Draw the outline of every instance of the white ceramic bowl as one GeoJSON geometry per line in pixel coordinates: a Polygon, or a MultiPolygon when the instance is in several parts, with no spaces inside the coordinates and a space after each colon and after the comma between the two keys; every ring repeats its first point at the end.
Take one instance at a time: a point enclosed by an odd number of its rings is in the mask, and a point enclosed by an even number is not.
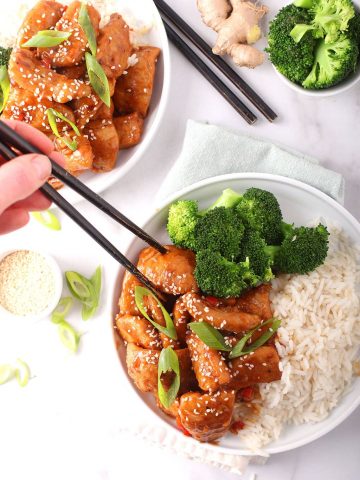
{"type": "Polygon", "coordinates": [[[2,320],[27,324],[49,317],[58,304],[62,294],[63,286],[63,277],[61,269],[55,259],[47,253],[27,248],[17,248],[13,250],[8,250],[0,255],[0,262],[9,255],[18,251],[28,251],[39,254],[43,257],[53,273],[55,285],[54,295],[52,299],[44,310],[36,314],[22,315],[17,315],[7,310],[0,305],[0,316],[2,320]]]}
{"type": "MultiPolygon", "coordinates": [[[[149,113],[144,124],[144,131],[140,143],[132,148],[120,151],[116,167],[110,172],[97,174],[90,172],[86,172],[79,177],[87,186],[97,193],[102,192],[118,181],[143,158],[160,125],[163,118],[169,94],[170,80],[170,58],[169,45],[164,26],[159,13],[151,0],[115,0],[117,11],[122,14],[131,27],[151,27],[147,33],[139,37],[141,43],[159,47],[161,52],[157,65],[153,94],[149,113]]],[[[61,194],[72,203],[79,201],[83,198],[65,185],[61,190],[61,194]]]]}
{"type": "MultiPolygon", "coordinates": [[[[153,236],[162,242],[170,242],[165,228],[169,204],[177,199],[194,199],[199,201],[200,210],[213,202],[225,188],[231,188],[240,193],[250,187],[256,187],[268,190],[274,193],[279,201],[285,218],[299,224],[304,224],[317,217],[322,217],[343,228],[354,242],[360,245],[360,223],[338,203],[323,193],[303,183],[284,177],[266,174],[235,174],[220,176],[202,181],[176,194],[160,207],[145,223],[143,228],[153,236]]],[[[337,426],[360,405],[360,378],[356,378],[350,390],[326,420],[312,425],[290,426],[284,429],[279,439],[273,442],[262,450],[270,454],[290,450],[306,444],[322,436],[337,426]]],[[[128,376],[125,359],[125,349],[122,342],[116,339],[115,345],[118,350],[120,373],[127,378],[130,388],[134,388],[146,406],[152,410],[154,414],[161,418],[166,426],[181,435],[175,426],[175,422],[160,411],[156,406],[152,395],[139,392],[128,376]]],[[[245,455],[253,454],[236,436],[229,434],[220,440],[218,445],[209,445],[209,448],[224,452],[245,455]]],[[[126,257],[136,263],[138,255],[144,244],[141,240],[135,239],[125,251],[126,257]]],[[[113,318],[117,311],[117,306],[124,269],[120,269],[113,291],[113,318]]],[[[114,342],[114,331],[112,322],[109,322],[109,332],[114,342]]],[[[182,440],[195,443],[192,438],[186,438],[182,440]]]]}
{"type": "MultiPolygon", "coordinates": [[[[279,72],[273,64],[272,66],[276,73],[283,83],[291,89],[296,92],[307,96],[320,97],[326,97],[336,95],[344,92],[348,90],[358,83],[360,79],[360,58],[359,58],[357,67],[355,72],[338,84],[328,88],[324,89],[317,90],[313,89],[306,89],[296,83],[292,82],[279,72]]],[[[269,16],[269,22],[273,19],[278,12],[278,10],[291,2],[282,0],[280,6],[273,12],[273,15],[269,16]]],[[[353,0],[354,5],[359,12],[360,9],[360,0],[353,0]]]]}

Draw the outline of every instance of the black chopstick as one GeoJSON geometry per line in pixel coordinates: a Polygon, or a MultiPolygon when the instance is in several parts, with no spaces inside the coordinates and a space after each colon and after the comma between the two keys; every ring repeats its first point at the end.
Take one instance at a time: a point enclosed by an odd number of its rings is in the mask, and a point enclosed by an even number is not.
{"type": "Polygon", "coordinates": [[[252,88],[218,55],[213,54],[211,47],[171,8],[162,0],[154,0],[154,2],[160,12],[161,16],[164,17],[176,26],[182,34],[186,36],[226,77],[230,80],[251,103],[271,122],[277,118],[277,115],[252,88]]]}
{"type": "Polygon", "coordinates": [[[250,125],[254,124],[256,122],[257,118],[251,110],[227,87],[215,74],[195,53],[182,39],[167,22],[163,17],[163,21],[168,37],[177,49],[178,48],[193,65],[214,87],[250,125]]]}
{"type": "MultiPolygon", "coordinates": [[[[159,295],[154,286],[123,254],[82,215],[49,184],[47,182],[39,189],[63,211],[92,238],[102,247],[127,270],[156,295],[159,295]]],[[[6,160],[10,160],[18,156],[9,146],[8,144],[2,142],[2,138],[0,134],[0,155],[6,160]]]]}
{"type": "MultiPolygon", "coordinates": [[[[94,192],[78,179],[72,175],[54,161],[50,159],[52,166],[52,174],[101,210],[137,236],[156,249],[161,253],[166,253],[166,248],[148,234],[101,197],[94,192]]],[[[6,144],[11,145],[23,153],[37,153],[44,154],[41,150],[33,145],[18,134],[4,122],[0,120],[0,137],[6,144]]]]}

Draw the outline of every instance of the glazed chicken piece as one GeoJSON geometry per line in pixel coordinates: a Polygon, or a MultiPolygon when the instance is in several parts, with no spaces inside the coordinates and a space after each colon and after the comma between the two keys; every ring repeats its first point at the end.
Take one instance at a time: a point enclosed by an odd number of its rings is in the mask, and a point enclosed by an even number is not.
{"type": "Polygon", "coordinates": [[[142,286],[141,282],[137,278],[127,271],[126,271],[124,275],[122,286],[121,293],[119,300],[119,309],[121,315],[127,314],[136,316],[141,314],[136,305],[135,300],[135,286],[142,286]]]}
{"type": "Polygon", "coordinates": [[[77,125],[79,129],[83,129],[94,117],[101,108],[103,103],[100,99],[96,94],[92,92],[89,96],[74,100],[71,104],[73,110],[75,115],[77,125]]]}
{"type": "Polygon", "coordinates": [[[9,75],[13,83],[16,83],[19,87],[32,92],[37,96],[45,97],[50,100],[53,100],[59,103],[66,103],[76,98],[86,97],[91,95],[91,87],[80,80],[76,80],[70,79],[48,68],[44,67],[40,60],[36,58],[33,52],[28,49],[18,48],[13,50],[10,58],[9,67],[9,75]]]}
{"type": "Polygon", "coordinates": [[[190,292],[183,297],[184,302],[191,316],[197,321],[205,321],[218,329],[225,330],[238,333],[247,331],[255,327],[260,324],[261,320],[260,316],[238,310],[237,306],[215,306],[204,297],[198,294],[190,292]]]}
{"type": "MultiPolygon", "coordinates": [[[[71,32],[71,36],[59,45],[55,47],[41,49],[41,55],[44,60],[50,63],[53,68],[62,67],[67,67],[77,65],[84,61],[87,44],[87,38],[83,30],[78,21],[81,5],[81,1],[74,1],[68,6],[63,15],[56,24],[55,29],[59,31],[71,32]]],[[[88,13],[96,35],[98,35],[100,19],[100,15],[96,9],[88,3],[87,5],[88,13]]]]}
{"type": "Polygon", "coordinates": [[[82,79],[85,77],[86,73],[86,68],[85,63],[82,63],[82,64],[75,66],[66,67],[60,68],[57,69],[57,72],[71,79],[82,79]]]}
{"type": "Polygon", "coordinates": [[[144,46],[135,51],[138,62],[129,68],[127,74],[120,77],[116,84],[114,100],[116,110],[121,114],[125,114],[137,112],[144,118],[146,117],[150,103],[152,95],[156,66],[157,59],[160,53],[160,49],[156,47],[144,46]]]}
{"type": "Polygon", "coordinates": [[[180,404],[180,399],[176,398],[174,402],[171,404],[169,408],[166,408],[160,401],[156,392],[154,394],[157,406],[167,415],[176,418],[178,417],[178,412],[180,404]]]}
{"type": "Polygon", "coordinates": [[[177,332],[178,340],[182,346],[186,346],[186,341],[187,325],[190,320],[191,322],[191,317],[187,310],[182,298],[183,297],[179,297],[176,301],[173,308],[173,316],[172,316],[176,331],[177,332]]]}
{"type": "Polygon", "coordinates": [[[212,394],[202,394],[197,392],[184,394],[180,399],[179,417],[182,425],[194,438],[202,442],[209,442],[217,440],[225,434],[230,426],[233,410],[235,398],[235,391],[231,390],[222,390],[212,394]]]}
{"type": "Polygon", "coordinates": [[[103,103],[97,111],[93,117],[93,120],[100,120],[107,119],[112,120],[113,123],[116,129],[117,130],[113,116],[114,114],[114,104],[112,100],[110,100],[110,107],[108,107],[103,103]]]}
{"type": "MultiPolygon", "coordinates": [[[[158,362],[160,354],[160,350],[150,349],[144,349],[130,342],[127,346],[127,354],[126,359],[129,375],[139,389],[144,392],[157,392],[158,384],[158,362]]],[[[179,394],[186,392],[196,387],[196,380],[192,368],[191,360],[188,349],[175,350],[179,360],[180,374],[180,387],[179,394]]],[[[162,379],[164,386],[170,386],[172,382],[172,378],[171,374],[165,374],[162,379]]]]}
{"type": "Polygon", "coordinates": [[[48,30],[56,25],[57,22],[61,17],[66,7],[56,1],[50,0],[40,0],[26,15],[20,28],[17,40],[17,45],[21,46],[33,37],[38,32],[44,30],[48,30]]]}
{"type": "Polygon", "coordinates": [[[90,144],[87,138],[83,136],[77,136],[76,139],[78,145],[75,151],[70,150],[63,142],[62,140],[54,137],[51,139],[53,139],[56,150],[63,154],[65,158],[65,166],[66,170],[75,175],[81,171],[90,169],[92,165],[93,161],[93,152],[90,144]]]}
{"type": "Polygon", "coordinates": [[[259,383],[268,383],[282,379],[281,378],[281,372],[279,368],[280,359],[275,347],[271,346],[263,346],[254,351],[253,353],[236,358],[230,361],[229,365],[232,377],[228,387],[237,390],[259,383]]]}
{"type": "Polygon", "coordinates": [[[101,29],[98,40],[97,60],[103,68],[107,76],[111,78],[117,78],[121,76],[127,67],[128,63],[128,59],[131,53],[131,47],[129,35],[129,28],[121,16],[120,14],[115,13],[112,14],[108,23],[101,29]]]}
{"type": "Polygon", "coordinates": [[[218,351],[209,347],[193,332],[189,331],[187,335],[187,343],[196,377],[200,388],[205,391],[214,392],[223,386],[229,383],[231,378],[229,369],[226,364],[225,360],[220,351],[218,351]]]}
{"type": "Polygon", "coordinates": [[[167,251],[164,255],[151,247],[146,248],[140,253],[137,267],[159,290],[172,295],[179,295],[193,291],[199,291],[194,277],[195,261],[195,255],[192,251],[176,247],[172,245],[166,246],[167,251]]]}
{"type": "MultiPolygon", "coordinates": [[[[15,86],[13,86],[10,91],[9,99],[2,114],[2,118],[23,121],[46,133],[51,131],[48,119],[46,112],[48,108],[53,108],[62,114],[71,121],[75,122],[75,118],[71,109],[67,106],[63,104],[52,102],[45,98],[40,99],[31,92],[15,86]]],[[[66,127],[66,123],[58,119],[57,122],[58,128],[60,132],[66,127]]]]}
{"type": "Polygon", "coordinates": [[[131,114],[114,118],[113,121],[119,137],[119,145],[120,149],[126,149],[137,145],[140,141],[142,133],[144,121],[142,117],[136,112],[131,114]]]}
{"type": "Polygon", "coordinates": [[[273,316],[270,299],[271,284],[263,284],[259,286],[250,290],[244,294],[236,300],[236,304],[239,309],[245,312],[258,315],[264,320],[270,319],[273,316]]]}
{"type": "Polygon", "coordinates": [[[129,343],[134,343],[142,348],[160,350],[162,347],[162,343],[160,339],[159,333],[151,324],[148,320],[141,316],[123,315],[116,315],[116,325],[120,334],[125,341],[129,343]]]}
{"type": "Polygon", "coordinates": [[[119,150],[119,139],[112,120],[108,119],[104,119],[100,120],[93,120],[87,124],[84,130],[84,133],[89,140],[94,154],[94,159],[92,167],[93,170],[99,172],[106,172],[112,170],[115,166],[119,150]]]}

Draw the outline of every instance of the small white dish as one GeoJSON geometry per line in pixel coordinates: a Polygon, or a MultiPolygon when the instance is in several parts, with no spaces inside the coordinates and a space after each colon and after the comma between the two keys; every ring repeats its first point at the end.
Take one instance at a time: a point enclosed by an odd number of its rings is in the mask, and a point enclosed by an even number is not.
{"type": "MultiPolygon", "coordinates": [[[[165,244],[170,242],[166,230],[166,224],[169,205],[176,200],[183,199],[193,199],[199,201],[199,208],[202,209],[214,202],[225,188],[231,188],[241,193],[252,186],[271,191],[277,197],[285,218],[291,219],[295,224],[306,224],[316,218],[321,218],[342,228],[353,242],[360,245],[360,224],[347,210],[334,200],[322,192],[302,182],[278,175],[251,173],[242,174],[236,173],[206,179],[182,190],[169,198],[144,223],[142,227],[152,236],[165,244]]],[[[266,446],[261,450],[265,455],[288,451],[307,444],[325,435],[345,420],[360,404],[360,377],[357,377],[340,401],[325,420],[314,424],[290,425],[286,426],[278,439],[266,446]]],[[[112,291],[113,307],[108,325],[109,342],[113,344],[114,360],[119,366],[119,373],[135,391],[146,407],[150,409],[156,417],[161,419],[163,425],[185,442],[196,447],[197,441],[190,437],[186,437],[177,429],[174,421],[158,409],[152,395],[143,393],[137,389],[128,375],[126,364],[126,352],[123,343],[114,335],[113,320],[118,310],[118,303],[124,270],[120,268],[112,291]]],[[[218,441],[216,445],[209,444],[208,448],[219,453],[242,455],[255,455],[259,453],[252,451],[235,435],[228,434],[218,441]]],[[[142,240],[136,238],[123,250],[126,257],[133,262],[137,260],[140,250],[146,246],[142,240]]]]}
{"type": "Polygon", "coordinates": [[[0,264],[3,259],[12,254],[21,251],[26,251],[38,254],[44,258],[52,273],[54,278],[54,293],[53,297],[45,309],[38,313],[25,315],[18,315],[9,311],[0,304],[0,317],[5,320],[28,323],[40,320],[50,316],[53,311],[56,307],[61,297],[63,288],[63,277],[62,272],[58,264],[53,257],[46,253],[32,249],[26,248],[15,248],[17,249],[7,251],[1,254],[0,255],[0,264]]]}

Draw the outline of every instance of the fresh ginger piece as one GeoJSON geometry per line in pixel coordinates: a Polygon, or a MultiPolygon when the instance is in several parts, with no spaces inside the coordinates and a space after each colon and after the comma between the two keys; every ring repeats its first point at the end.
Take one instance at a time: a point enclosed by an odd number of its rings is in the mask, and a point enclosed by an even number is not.
{"type": "Polygon", "coordinates": [[[197,0],[197,5],[198,9],[201,14],[203,22],[208,26],[217,32],[219,26],[223,21],[227,19],[232,9],[232,8],[228,0],[197,0]]]}
{"type": "Polygon", "coordinates": [[[237,65],[253,68],[263,63],[265,57],[263,53],[250,45],[256,42],[261,36],[261,31],[259,24],[262,17],[267,13],[268,9],[266,6],[252,3],[250,1],[236,0],[198,0],[197,4],[204,22],[218,33],[218,37],[215,45],[213,49],[213,53],[219,55],[229,54],[237,65]]]}

